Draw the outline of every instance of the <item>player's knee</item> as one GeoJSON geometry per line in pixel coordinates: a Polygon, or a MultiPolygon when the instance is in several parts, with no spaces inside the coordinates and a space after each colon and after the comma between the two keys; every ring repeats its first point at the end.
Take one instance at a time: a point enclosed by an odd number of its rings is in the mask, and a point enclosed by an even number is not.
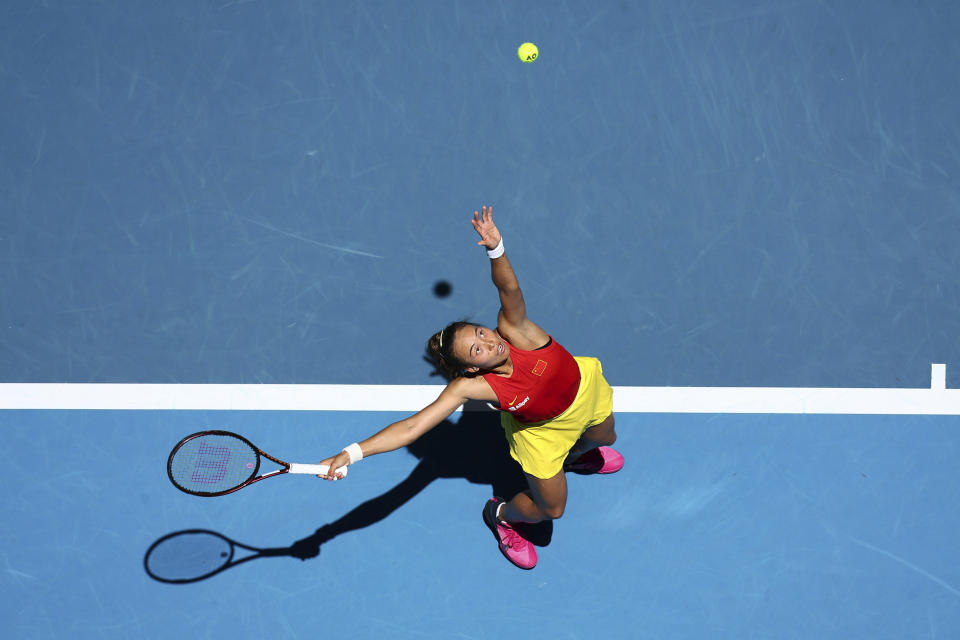
{"type": "Polygon", "coordinates": [[[542,509],[542,510],[549,519],[554,520],[561,518],[564,514],[565,506],[563,503],[558,505],[550,505],[542,509]]]}
{"type": "Polygon", "coordinates": [[[613,414],[611,413],[607,419],[609,422],[609,430],[611,441],[612,445],[617,439],[617,435],[615,429],[615,419],[613,414]]]}
{"type": "Polygon", "coordinates": [[[611,413],[604,421],[597,426],[595,434],[591,434],[591,439],[595,441],[600,445],[607,446],[611,446],[617,441],[617,435],[614,426],[614,417],[611,413]]]}
{"type": "Polygon", "coordinates": [[[611,428],[603,434],[602,442],[599,444],[606,446],[611,446],[615,443],[617,439],[617,435],[615,431],[611,428]]]}

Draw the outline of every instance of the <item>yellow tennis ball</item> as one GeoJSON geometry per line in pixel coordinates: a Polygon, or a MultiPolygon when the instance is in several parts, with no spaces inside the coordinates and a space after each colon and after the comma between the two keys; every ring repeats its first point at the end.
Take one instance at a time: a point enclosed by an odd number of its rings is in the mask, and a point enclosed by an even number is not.
{"type": "Polygon", "coordinates": [[[537,59],[538,55],[538,49],[536,45],[530,42],[525,42],[518,47],[518,55],[520,60],[526,63],[531,63],[537,59]]]}

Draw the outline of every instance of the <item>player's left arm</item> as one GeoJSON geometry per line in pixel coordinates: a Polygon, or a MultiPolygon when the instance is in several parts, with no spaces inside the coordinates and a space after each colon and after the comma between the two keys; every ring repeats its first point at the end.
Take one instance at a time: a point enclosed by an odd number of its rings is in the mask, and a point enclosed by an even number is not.
{"type": "MultiPolygon", "coordinates": [[[[505,252],[490,259],[492,280],[498,291],[501,305],[498,317],[498,329],[511,343],[522,349],[534,349],[543,346],[549,338],[546,332],[527,317],[525,301],[515,272],[505,252]]],[[[475,211],[472,223],[480,238],[479,244],[490,250],[498,249],[503,239],[492,218],[492,207],[484,206],[481,212],[475,211]]]]}

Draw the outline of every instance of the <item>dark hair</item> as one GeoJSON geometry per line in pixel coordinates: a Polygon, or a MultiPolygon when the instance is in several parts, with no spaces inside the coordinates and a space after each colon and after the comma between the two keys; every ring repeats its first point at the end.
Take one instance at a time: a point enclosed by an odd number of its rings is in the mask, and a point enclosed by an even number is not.
{"type": "Polygon", "coordinates": [[[439,374],[443,375],[448,380],[471,375],[466,373],[462,370],[469,365],[458,358],[453,353],[454,339],[458,330],[463,327],[473,325],[466,320],[461,320],[452,323],[439,332],[432,335],[425,344],[429,360],[435,365],[439,374]]]}

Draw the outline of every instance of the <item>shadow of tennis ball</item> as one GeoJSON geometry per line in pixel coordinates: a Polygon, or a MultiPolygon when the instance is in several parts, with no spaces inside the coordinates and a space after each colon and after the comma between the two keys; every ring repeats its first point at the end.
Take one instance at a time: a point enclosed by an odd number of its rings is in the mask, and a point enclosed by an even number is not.
{"type": "Polygon", "coordinates": [[[434,283],[433,292],[436,297],[441,298],[446,298],[451,294],[452,290],[452,285],[448,282],[444,280],[440,280],[434,283]]]}

